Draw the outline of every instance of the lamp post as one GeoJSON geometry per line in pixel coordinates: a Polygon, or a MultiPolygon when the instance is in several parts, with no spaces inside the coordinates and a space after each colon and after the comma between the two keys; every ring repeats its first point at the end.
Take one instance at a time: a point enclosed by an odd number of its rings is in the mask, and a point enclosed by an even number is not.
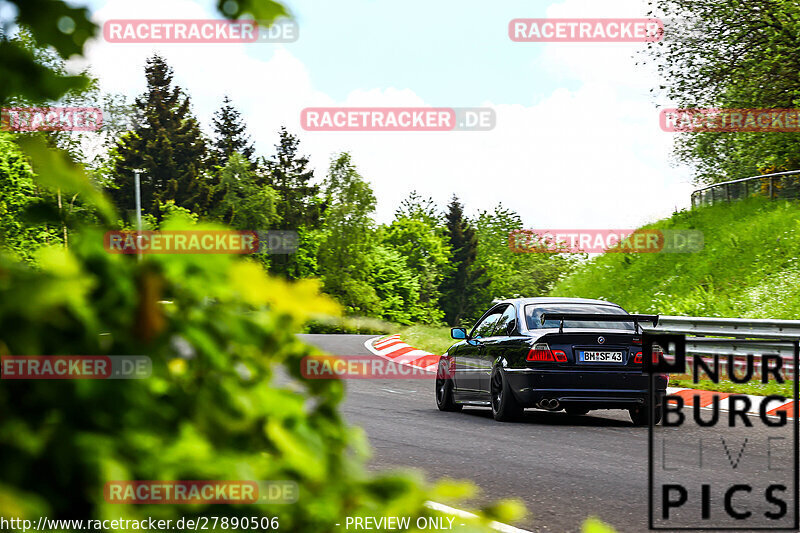
{"type": "Polygon", "coordinates": [[[140,169],[134,170],[135,186],[135,200],[136,210],[137,228],[138,232],[137,237],[137,257],[138,261],[142,261],[141,245],[140,247],[141,241],[142,222],[141,215],[141,201],[140,178],[140,169]]]}

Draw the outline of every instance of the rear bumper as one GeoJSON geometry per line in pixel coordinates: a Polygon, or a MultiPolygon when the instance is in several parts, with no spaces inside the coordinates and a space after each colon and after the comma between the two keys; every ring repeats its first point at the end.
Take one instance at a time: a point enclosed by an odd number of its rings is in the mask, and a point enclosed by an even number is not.
{"type": "MultiPolygon", "coordinates": [[[[504,372],[517,401],[524,407],[535,407],[542,399],[557,400],[563,406],[577,406],[590,409],[607,409],[628,408],[646,404],[649,398],[650,376],[638,370],[591,371],[569,370],[510,369],[506,368],[504,372]]],[[[658,404],[666,391],[667,377],[658,374],[655,379],[655,396],[658,404]]]]}

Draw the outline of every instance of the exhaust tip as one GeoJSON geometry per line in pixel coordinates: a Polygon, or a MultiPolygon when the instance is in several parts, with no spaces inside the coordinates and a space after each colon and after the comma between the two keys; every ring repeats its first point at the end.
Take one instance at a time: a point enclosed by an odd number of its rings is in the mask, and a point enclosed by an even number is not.
{"type": "Polygon", "coordinates": [[[546,398],[539,401],[538,406],[541,408],[549,410],[554,410],[559,408],[559,401],[555,399],[548,399],[546,398]]]}

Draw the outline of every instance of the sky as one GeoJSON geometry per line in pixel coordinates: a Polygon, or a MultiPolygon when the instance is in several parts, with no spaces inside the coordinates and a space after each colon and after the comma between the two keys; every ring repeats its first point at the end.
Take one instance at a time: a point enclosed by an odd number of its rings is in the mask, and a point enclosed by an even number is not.
{"type": "MultiPolygon", "coordinates": [[[[493,4],[469,0],[409,0],[402,2],[371,0],[286,0],[299,28],[299,38],[293,43],[175,44],[110,43],[98,36],[86,49],[85,60],[73,66],[88,66],[105,91],[133,97],[145,91],[144,61],[157,50],[174,70],[175,82],[190,94],[194,112],[210,134],[211,117],[227,94],[243,115],[259,154],[272,154],[282,124],[301,139],[301,152],[309,156],[318,180],[322,179],[334,154],[349,150],[360,174],[371,184],[377,198],[376,220],[388,223],[401,200],[413,190],[432,198],[443,208],[456,193],[471,215],[501,203],[519,213],[527,227],[569,229],[598,228],[634,228],[689,206],[691,169],[676,165],[671,155],[675,134],[659,129],[658,111],[669,104],[653,90],[661,82],[651,66],[642,63],[644,43],[515,43],[508,37],[508,22],[515,18],[644,17],[647,12],[646,0],[573,0],[553,1],[509,0],[493,4]],[[299,117],[303,108],[336,106],[490,107],[496,111],[496,126],[490,131],[404,132],[343,132],[303,131],[299,117]]],[[[90,0],[87,4],[99,24],[111,19],[219,18],[211,1],[202,0],[90,0]]]]}

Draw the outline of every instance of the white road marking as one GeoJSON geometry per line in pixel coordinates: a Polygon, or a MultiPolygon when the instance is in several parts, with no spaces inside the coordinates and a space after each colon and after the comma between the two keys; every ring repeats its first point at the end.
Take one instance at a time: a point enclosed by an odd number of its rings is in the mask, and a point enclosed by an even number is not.
{"type": "MultiPolygon", "coordinates": [[[[429,508],[444,513],[464,518],[477,518],[477,515],[439,503],[430,501],[428,501],[424,504],[429,508]]],[[[532,532],[506,524],[493,521],[488,524],[494,529],[503,533],[532,533],[532,532]]]]}

